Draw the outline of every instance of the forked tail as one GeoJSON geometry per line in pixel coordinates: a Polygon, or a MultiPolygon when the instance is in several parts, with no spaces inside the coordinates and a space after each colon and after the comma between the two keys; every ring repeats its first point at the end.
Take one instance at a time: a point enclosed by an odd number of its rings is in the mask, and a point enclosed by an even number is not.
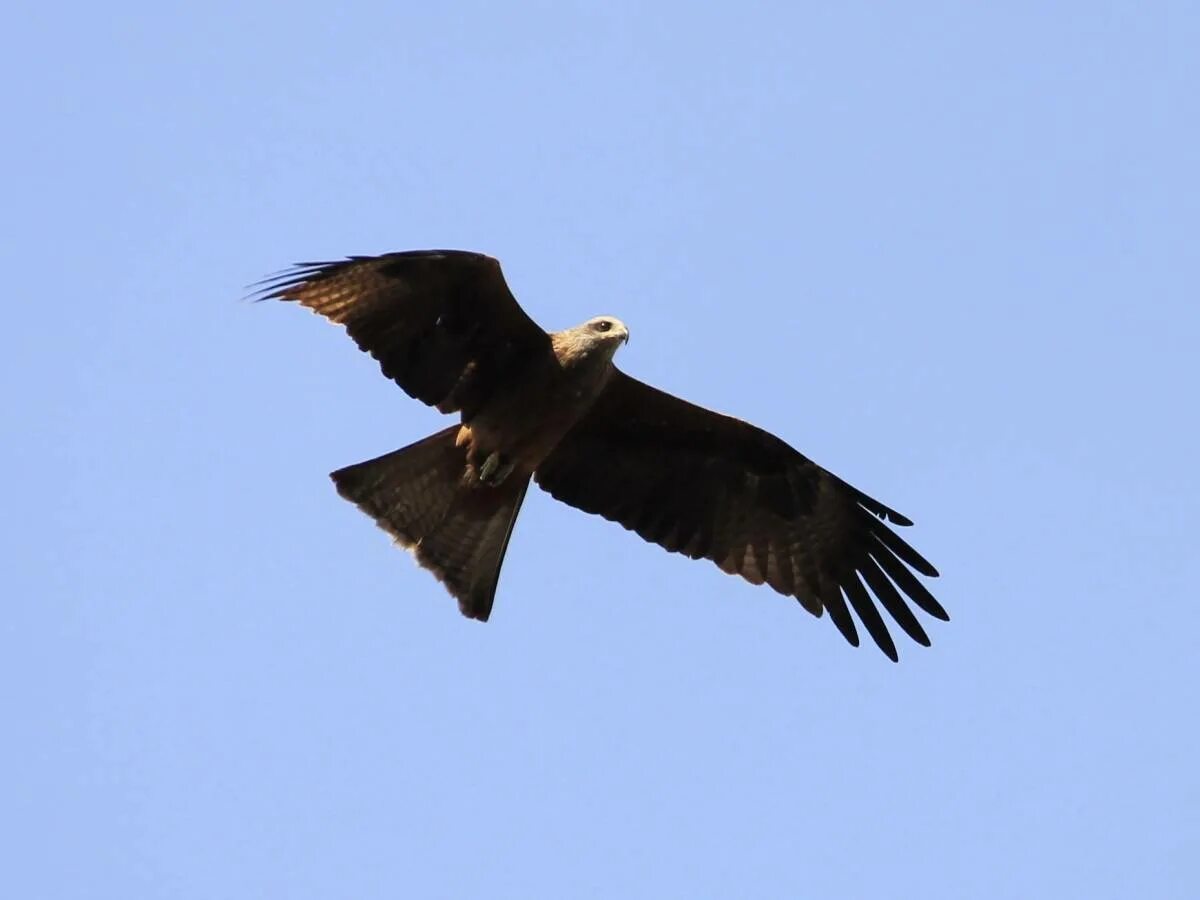
{"type": "Polygon", "coordinates": [[[458,601],[463,615],[484,621],[488,619],[507,545],[530,478],[514,475],[497,486],[475,485],[464,482],[465,450],[455,445],[459,426],[452,426],[403,449],[330,473],[340,495],[356,505],[403,546],[413,552],[418,564],[432,572],[458,601]]]}

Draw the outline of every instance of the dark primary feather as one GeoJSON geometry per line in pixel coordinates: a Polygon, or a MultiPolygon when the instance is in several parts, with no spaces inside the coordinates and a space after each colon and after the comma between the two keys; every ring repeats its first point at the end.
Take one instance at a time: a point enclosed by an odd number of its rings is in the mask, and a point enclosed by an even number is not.
{"type": "Polygon", "coordinates": [[[506,383],[535,357],[550,353],[550,337],[525,314],[507,287],[497,260],[485,255],[460,251],[439,250],[392,253],[375,257],[350,257],[343,261],[304,263],[262,284],[259,298],[295,301],[344,327],[360,348],[378,360],[385,375],[398,383],[409,395],[446,412],[460,411],[468,421],[498,384],[506,383]]]}
{"type": "Polygon", "coordinates": [[[538,484],[559,500],[617,522],[666,549],[717,563],[723,570],[797,598],[814,616],[826,609],[839,631],[854,646],[859,642],[851,608],[877,645],[895,661],[896,648],[871,594],[911,639],[928,646],[929,640],[904,598],[938,619],[948,619],[947,614],[909,569],[934,578],[936,569],[884,523],[909,524],[909,520],[824,470],[776,437],[748,423],[707,410],[630,378],[618,370],[592,409],[561,442],[534,475],[538,484]]]}

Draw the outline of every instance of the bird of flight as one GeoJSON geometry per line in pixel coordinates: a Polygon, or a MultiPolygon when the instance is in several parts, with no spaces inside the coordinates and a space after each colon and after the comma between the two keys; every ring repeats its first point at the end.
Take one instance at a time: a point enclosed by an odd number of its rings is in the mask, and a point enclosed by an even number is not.
{"type": "Polygon", "coordinates": [[[262,283],[260,298],[295,301],[337,324],[411,397],[459,417],[461,422],[394,452],[331,473],[338,492],[372,518],[445,585],[467,617],[487,621],[510,534],[531,479],[558,500],[615,522],[670,551],[711,560],[723,570],[793,597],[815,617],[826,611],[846,641],[857,647],[859,638],[850,608],[884,654],[897,661],[897,650],[875,600],[913,640],[928,647],[930,640],[907,601],[942,621],[949,615],[913,573],[936,578],[937,570],[885,523],[908,526],[911,521],[815,464],[779,438],[746,422],[705,409],[644,384],[613,366],[613,355],[630,336],[623,322],[606,315],[560,332],[546,333],[518,306],[494,258],[466,251],[429,249],[302,265],[262,283]]]}

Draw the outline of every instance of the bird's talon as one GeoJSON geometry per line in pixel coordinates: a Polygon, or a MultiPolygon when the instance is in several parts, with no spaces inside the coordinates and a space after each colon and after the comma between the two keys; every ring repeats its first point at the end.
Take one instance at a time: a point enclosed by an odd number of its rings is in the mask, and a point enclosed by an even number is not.
{"type": "Polygon", "coordinates": [[[493,452],[485,460],[479,471],[479,480],[485,484],[496,485],[501,484],[513,468],[513,464],[506,461],[499,452],[493,452]]]}

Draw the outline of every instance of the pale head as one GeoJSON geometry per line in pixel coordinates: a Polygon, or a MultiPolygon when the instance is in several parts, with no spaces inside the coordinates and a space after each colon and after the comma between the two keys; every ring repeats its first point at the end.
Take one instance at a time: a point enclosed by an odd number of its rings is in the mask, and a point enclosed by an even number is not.
{"type": "Polygon", "coordinates": [[[610,361],[620,345],[627,342],[629,338],[629,330],[622,321],[612,316],[599,316],[573,328],[558,332],[552,335],[556,355],[564,363],[576,363],[585,361],[610,361]]]}
{"type": "Polygon", "coordinates": [[[595,340],[602,344],[607,344],[611,343],[614,349],[622,343],[627,343],[629,339],[629,332],[627,326],[620,320],[612,316],[600,316],[591,319],[577,328],[586,330],[589,334],[593,335],[595,340]]]}

